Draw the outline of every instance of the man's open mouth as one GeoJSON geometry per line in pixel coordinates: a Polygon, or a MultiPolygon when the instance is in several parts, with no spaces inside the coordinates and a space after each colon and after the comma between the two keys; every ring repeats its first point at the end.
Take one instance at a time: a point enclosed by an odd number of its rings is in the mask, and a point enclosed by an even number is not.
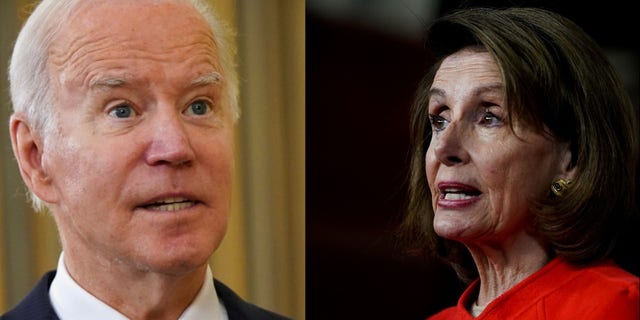
{"type": "Polygon", "coordinates": [[[174,197],[172,198],[167,198],[163,199],[141,206],[142,207],[148,210],[157,211],[177,211],[189,208],[190,207],[194,206],[199,202],[181,197],[174,197]]]}

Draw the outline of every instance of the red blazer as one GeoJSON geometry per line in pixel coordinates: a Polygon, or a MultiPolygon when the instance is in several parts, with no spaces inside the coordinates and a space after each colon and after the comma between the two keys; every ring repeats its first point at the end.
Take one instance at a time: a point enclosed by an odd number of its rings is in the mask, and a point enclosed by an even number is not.
{"type": "Polygon", "coordinates": [[[639,278],[619,267],[614,262],[608,261],[584,267],[573,266],[559,258],[555,258],[544,267],[522,281],[490,303],[476,319],[472,317],[465,306],[471,306],[479,289],[479,280],[475,280],[463,293],[456,306],[447,308],[428,318],[428,320],[461,320],[514,319],[523,320],[536,319],[540,320],[561,319],[600,320],[604,319],[627,320],[640,320],[640,307],[639,278]]]}

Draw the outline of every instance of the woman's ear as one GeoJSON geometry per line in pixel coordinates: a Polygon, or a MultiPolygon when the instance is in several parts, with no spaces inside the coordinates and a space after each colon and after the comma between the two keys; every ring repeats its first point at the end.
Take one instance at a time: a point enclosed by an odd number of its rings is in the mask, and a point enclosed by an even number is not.
{"type": "Polygon", "coordinates": [[[55,190],[53,186],[52,181],[43,163],[43,155],[42,140],[38,133],[32,129],[29,123],[20,116],[13,114],[10,119],[10,133],[13,151],[17,161],[21,175],[29,190],[45,202],[55,202],[55,190]]]}
{"type": "Polygon", "coordinates": [[[576,167],[573,161],[572,153],[569,146],[569,143],[565,143],[561,149],[561,154],[559,166],[559,171],[557,176],[564,179],[568,181],[573,180],[576,174],[576,167]]]}

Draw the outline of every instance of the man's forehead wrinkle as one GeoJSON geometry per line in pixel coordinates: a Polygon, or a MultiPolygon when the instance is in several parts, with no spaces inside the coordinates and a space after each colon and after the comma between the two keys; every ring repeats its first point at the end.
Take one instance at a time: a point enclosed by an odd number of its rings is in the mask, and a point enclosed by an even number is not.
{"type": "MultiPolygon", "coordinates": [[[[114,18],[113,24],[100,25],[101,17],[90,19],[85,16],[67,21],[52,43],[48,64],[52,80],[64,87],[89,90],[95,94],[109,94],[115,90],[146,90],[156,85],[167,86],[176,90],[191,90],[198,87],[215,86],[224,87],[226,81],[219,50],[218,42],[208,24],[189,23],[179,18],[178,26],[170,33],[162,32],[162,25],[158,28],[144,24],[129,24],[133,21],[114,18]],[[180,69],[190,70],[189,76],[182,78],[171,78],[180,69]],[[141,70],[138,65],[152,66],[141,70]]],[[[174,24],[168,21],[164,27],[174,24]]]]}
{"type": "Polygon", "coordinates": [[[100,49],[100,44],[106,45],[103,40],[107,37],[96,38],[90,39],[89,35],[83,35],[74,38],[70,41],[67,39],[56,39],[49,50],[48,64],[60,72],[70,66],[74,66],[80,60],[84,59],[87,55],[100,49]]]}
{"type": "MultiPolygon", "coordinates": [[[[142,50],[130,48],[125,51],[119,51],[115,54],[101,55],[101,51],[108,51],[113,49],[107,44],[94,44],[73,50],[69,50],[73,52],[65,55],[63,51],[50,61],[56,71],[57,71],[60,83],[77,80],[86,85],[90,85],[101,78],[104,74],[113,71],[125,71],[130,64],[129,60],[138,59],[152,60],[159,62],[158,66],[161,67],[163,62],[167,62],[167,68],[173,63],[172,59],[179,54],[185,55],[179,52],[189,51],[189,59],[180,61],[182,63],[195,65],[208,65],[213,71],[221,71],[220,64],[216,57],[214,49],[210,46],[175,46],[171,49],[165,50],[161,53],[147,50],[142,50]]],[[[207,75],[199,81],[219,82],[222,77],[219,72],[214,76],[212,72],[207,75]]]]}
{"type": "Polygon", "coordinates": [[[82,36],[78,37],[67,44],[62,41],[57,41],[51,46],[49,60],[54,64],[60,66],[69,64],[84,58],[94,58],[92,54],[105,52],[105,58],[127,58],[133,53],[133,57],[143,57],[149,59],[162,60],[166,57],[171,57],[181,54],[185,51],[191,51],[190,56],[195,56],[200,55],[205,56],[216,57],[217,49],[213,37],[209,37],[205,40],[184,42],[174,41],[159,41],[154,44],[148,44],[138,39],[119,39],[114,41],[113,37],[107,35],[96,38],[93,36],[82,36]],[[159,46],[161,42],[165,45],[159,46]],[[126,50],[126,54],[122,53],[126,50]]]}

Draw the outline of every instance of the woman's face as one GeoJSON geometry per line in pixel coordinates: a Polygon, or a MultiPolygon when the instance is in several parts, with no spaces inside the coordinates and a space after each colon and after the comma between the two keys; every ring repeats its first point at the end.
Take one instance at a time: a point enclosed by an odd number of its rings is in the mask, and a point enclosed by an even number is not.
{"type": "Polygon", "coordinates": [[[530,223],[530,200],[545,198],[553,180],[561,175],[564,160],[571,159],[566,147],[558,144],[540,133],[532,131],[513,118],[513,132],[506,120],[507,115],[504,103],[504,87],[498,67],[488,52],[463,49],[451,55],[444,60],[436,74],[430,92],[428,107],[433,133],[426,155],[426,170],[435,213],[434,228],[439,236],[463,242],[498,242],[505,241],[520,233],[525,232],[530,223]]]}

